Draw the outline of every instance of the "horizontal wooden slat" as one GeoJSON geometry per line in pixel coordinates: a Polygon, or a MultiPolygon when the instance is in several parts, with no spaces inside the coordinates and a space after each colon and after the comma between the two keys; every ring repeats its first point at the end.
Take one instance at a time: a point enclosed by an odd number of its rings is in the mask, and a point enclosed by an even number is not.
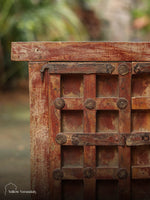
{"type": "Polygon", "coordinates": [[[84,106],[83,98],[61,98],[64,99],[65,103],[65,105],[63,109],[64,110],[83,110],[84,106]]]}
{"type": "Polygon", "coordinates": [[[78,180],[83,179],[83,168],[76,168],[78,167],[74,168],[70,168],[66,167],[68,168],[63,167],[62,170],[64,175],[63,179],[70,180],[76,180],[77,179],[78,180]]]}
{"type": "Polygon", "coordinates": [[[111,179],[116,180],[118,179],[117,172],[118,174],[118,167],[113,167],[111,168],[109,167],[110,168],[106,167],[101,168],[103,167],[100,167],[96,168],[96,179],[107,180],[113,180],[111,179]]]}
{"type": "Polygon", "coordinates": [[[127,137],[126,140],[126,145],[129,146],[135,146],[146,145],[150,145],[150,133],[148,132],[144,132],[146,133],[133,133],[128,136],[125,137],[127,137]]]}
{"type": "MultiPolygon", "coordinates": [[[[100,97],[102,98],[98,98],[94,99],[96,103],[96,108],[94,109],[99,110],[118,110],[117,103],[117,101],[120,99],[118,98],[113,97],[111,98],[100,97]]],[[[61,99],[63,99],[65,103],[65,106],[61,109],[66,110],[83,110],[85,108],[84,103],[84,102],[83,98],[62,97],[61,99]]]]}
{"type": "MultiPolygon", "coordinates": [[[[117,101],[118,103],[119,98],[115,97],[109,97],[111,98],[105,97],[100,97],[95,99],[96,105],[96,110],[118,110],[117,101]]],[[[83,110],[84,108],[84,103],[83,98],[76,98],[62,97],[63,100],[64,98],[65,104],[65,108],[64,106],[63,110],[83,110]]],[[[139,110],[150,109],[150,97],[132,97],[132,109],[135,110],[139,110]]]]}
{"type": "Polygon", "coordinates": [[[150,166],[132,166],[132,179],[150,179],[150,166]]]}
{"type": "Polygon", "coordinates": [[[114,64],[109,62],[109,63],[90,62],[89,62],[60,62],[50,62],[42,66],[41,71],[42,74],[47,68],[50,74],[91,74],[95,73],[100,74],[118,74],[118,71],[114,69],[116,69],[114,64]]]}
{"type": "Polygon", "coordinates": [[[123,145],[125,144],[124,137],[118,134],[107,134],[109,133],[101,134],[94,134],[88,133],[90,134],[74,134],[72,137],[78,138],[79,142],[78,146],[79,145],[114,145],[112,146],[117,145],[123,145]]]}
{"type": "Polygon", "coordinates": [[[96,98],[96,109],[99,110],[118,110],[117,101],[120,99],[118,98],[113,97],[109,98],[96,98]]]}
{"type": "MultiPolygon", "coordinates": [[[[107,180],[117,180],[118,178],[117,174],[118,172],[118,167],[96,167],[98,168],[94,169],[95,173],[95,175],[94,175],[96,179],[107,180]]],[[[66,180],[77,180],[75,179],[79,180],[84,178],[84,168],[73,168],[69,167],[71,168],[66,167],[68,168],[63,167],[62,169],[63,173],[63,179],[66,180]]]]}
{"type": "Polygon", "coordinates": [[[132,109],[139,110],[150,109],[150,97],[132,97],[132,109]]]}
{"type": "Polygon", "coordinates": [[[150,43],[148,42],[142,42],[138,43],[134,42],[12,42],[11,53],[11,59],[14,61],[149,61],[150,59],[150,43]]]}
{"type": "MultiPolygon", "coordinates": [[[[125,134],[109,133],[59,133],[58,136],[66,137],[66,141],[61,145],[82,145],[89,146],[93,145],[110,146],[118,146],[116,145],[124,146],[125,144],[128,146],[135,146],[146,145],[150,145],[150,133],[148,132],[144,132],[146,133],[135,133],[129,134],[123,133],[125,134]]],[[[61,140],[60,137],[59,138],[58,142],[59,141],[61,140]]],[[[56,135],[56,139],[57,141],[57,137],[56,135]]]]}
{"type": "MultiPolygon", "coordinates": [[[[67,140],[63,145],[84,145],[82,146],[101,145],[103,146],[107,145],[114,146],[121,145],[125,145],[125,139],[124,135],[113,133],[60,133],[64,136],[66,136],[67,140]],[[73,141],[77,141],[78,142],[73,142],[73,141]]],[[[56,137],[57,139],[57,136],[56,137]]]]}
{"type": "Polygon", "coordinates": [[[150,73],[150,62],[148,63],[132,63],[132,73],[134,74],[149,73],[150,73]]]}

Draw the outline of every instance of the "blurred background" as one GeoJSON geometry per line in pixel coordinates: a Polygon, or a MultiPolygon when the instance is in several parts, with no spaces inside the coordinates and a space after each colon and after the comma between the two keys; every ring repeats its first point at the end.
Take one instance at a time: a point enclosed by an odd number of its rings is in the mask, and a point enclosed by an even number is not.
{"type": "MultiPolygon", "coordinates": [[[[5,185],[11,182],[17,185],[19,189],[26,190],[30,190],[30,146],[29,123],[29,109],[28,86],[28,70],[27,63],[23,62],[11,62],[10,56],[11,42],[14,41],[146,41],[150,39],[150,0],[74,0],[0,0],[0,142],[0,159],[1,163],[0,168],[0,196],[4,195],[4,189],[5,185]]],[[[24,195],[24,199],[30,199],[29,195],[24,195]]],[[[8,195],[5,199],[10,199],[8,195]]]]}

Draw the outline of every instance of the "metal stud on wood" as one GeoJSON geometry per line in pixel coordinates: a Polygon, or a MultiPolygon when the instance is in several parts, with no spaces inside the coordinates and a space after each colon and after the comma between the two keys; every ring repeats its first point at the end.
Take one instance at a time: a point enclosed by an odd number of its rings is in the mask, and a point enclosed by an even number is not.
{"type": "Polygon", "coordinates": [[[118,178],[121,179],[126,179],[128,175],[127,170],[122,168],[120,169],[119,170],[117,174],[118,178]]]}
{"type": "Polygon", "coordinates": [[[129,69],[127,64],[123,63],[119,65],[118,69],[118,73],[121,75],[125,75],[129,73],[129,69]]]}
{"type": "Polygon", "coordinates": [[[57,109],[61,109],[65,106],[65,102],[64,99],[60,98],[56,98],[54,102],[54,104],[57,109]]]}
{"type": "Polygon", "coordinates": [[[53,178],[56,180],[61,180],[62,179],[64,175],[63,176],[63,171],[60,169],[55,169],[53,172],[53,178]]]}
{"type": "Polygon", "coordinates": [[[86,99],[86,100],[84,104],[87,109],[91,109],[90,110],[95,108],[96,107],[96,103],[93,99],[90,98],[86,99]]]}
{"type": "Polygon", "coordinates": [[[121,109],[125,109],[127,107],[128,103],[127,99],[123,98],[120,98],[117,103],[118,108],[121,109]]]}
{"type": "Polygon", "coordinates": [[[80,141],[79,140],[76,136],[73,136],[72,139],[72,144],[74,145],[78,145],[80,141]]]}
{"type": "Polygon", "coordinates": [[[67,142],[67,138],[66,135],[62,134],[63,133],[58,133],[56,136],[55,141],[59,144],[61,145],[66,143],[67,142]]]}
{"type": "Polygon", "coordinates": [[[89,167],[88,167],[84,169],[84,177],[87,178],[92,178],[95,174],[93,168],[89,167]]]}

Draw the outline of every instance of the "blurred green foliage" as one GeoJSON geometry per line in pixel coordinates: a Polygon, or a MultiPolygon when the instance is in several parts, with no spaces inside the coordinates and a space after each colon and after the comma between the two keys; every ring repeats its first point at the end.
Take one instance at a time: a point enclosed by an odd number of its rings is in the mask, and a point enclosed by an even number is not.
{"type": "Polygon", "coordinates": [[[150,1],[148,0],[142,0],[143,7],[141,4],[141,8],[134,9],[132,13],[134,18],[142,17],[142,16],[146,15],[150,15],[150,1]]]}
{"type": "Polygon", "coordinates": [[[15,62],[11,62],[10,55],[11,41],[44,41],[73,40],[78,40],[76,41],[84,40],[88,40],[88,35],[86,29],[70,6],[70,2],[67,0],[13,0],[1,0],[0,13],[0,42],[2,53],[1,51],[0,59],[3,60],[3,65],[1,61],[0,69],[1,73],[0,86],[2,87],[11,81],[19,77],[27,76],[27,64],[15,62]]]}
{"type": "Polygon", "coordinates": [[[147,34],[148,32],[149,34],[150,28],[150,0],[143,0],[139,2],[140,7],[136,8],[133,9],[132,12],[133,21],[135,21],[134,26],[134,28],[140,30],[143,35],[147,34]]]}

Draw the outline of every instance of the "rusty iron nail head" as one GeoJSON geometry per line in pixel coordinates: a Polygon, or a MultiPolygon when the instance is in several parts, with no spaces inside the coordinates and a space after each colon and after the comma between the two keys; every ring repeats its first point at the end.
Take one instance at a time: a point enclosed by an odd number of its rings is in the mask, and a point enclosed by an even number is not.
{"type": "Polygon", "coordinates": [[[84,169],[84,177],[87,178],[91,178],[95,175],[94,170],[93,168],[89,167],[88,167],[84,169]]]}
{"type": "Polygon", "coordinates": [[[56,136],[55,141],[59,144],[61,145],[66,143],[67,142],[67,138],[66,135],[65,135],[62,133],[58,133],[56,136]]]}
{"type": "Polygon", "coordinates": [[[56,180],[61,180],[62,179],[64,175],[62,170],[60,169],[55,169],[53,172],[53,178],[56,180]]]}
{"type": "Polygon", "coordinates": [[[56,98],[54,102],[54,104],[57,109],[61,109],[65,106],[65,102],[64,99],[60,98],[56,98]]]}
{"type": "Polygon", "coordinates": [[[128,104],[128,100],[124,98],[120,98],[117,103],[118,108],[121,109],[125,109],[126,108],[128,104]]]}
{"type": "Polygon", "coordinates": [[[94,109],[96,105],[96,104],[95,100],[94,100],[90,98],[86,99],[86,100],[84,104],[87,109],[94,109]]]}
{"type": "Polygon", "coordinates": [[[118,69],[118,73],[121,75],[125,75],[129,73],[129,68],[127,64],[125,63],[123,63],[119,65],[118,69]]]}
{"type": "Polygon", "coordinates": [[[127,170],[123,168],[120,168],[118,171],[117,175],[119,179],[126,179],[128,175],[127,170]]]}
{"type": "Polygon", "coordinates": [[[74,145],[78,145],[80,141],[79,140],[76,136],[72,136],[72,144],[74,145]]]}

